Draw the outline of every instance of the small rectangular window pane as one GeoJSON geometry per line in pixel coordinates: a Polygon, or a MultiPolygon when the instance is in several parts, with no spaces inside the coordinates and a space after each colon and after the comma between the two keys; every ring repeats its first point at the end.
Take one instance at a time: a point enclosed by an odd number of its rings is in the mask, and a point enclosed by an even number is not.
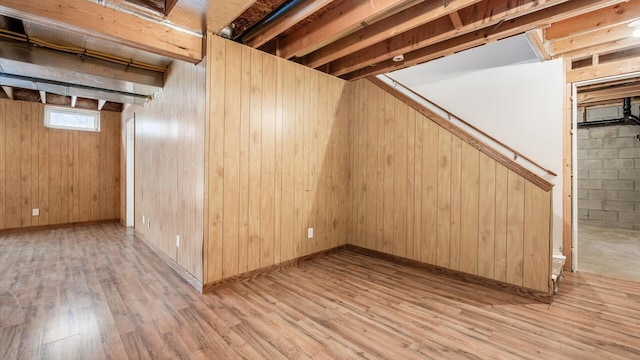
{"type": "Polygon", "coordinates": [[[45,127],[75,130],[94,131],[100,131],[99,116],[99,112],[95,111],[66,108],[51,107],[47,106],[45,109],[45,127]]]}

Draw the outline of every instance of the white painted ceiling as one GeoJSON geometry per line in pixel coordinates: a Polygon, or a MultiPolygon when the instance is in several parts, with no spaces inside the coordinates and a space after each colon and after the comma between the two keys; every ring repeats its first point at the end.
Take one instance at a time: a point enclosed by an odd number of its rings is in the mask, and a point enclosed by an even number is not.
{"type": "Polygon", "coordinates": [[[421,86],[447,80],[474,72],[487,69],[522,63],[540,62],[527,37],[523,34],[461,52],[411,67],[395,71],[387,74],[391,78],[415,91],[421,86]]]}

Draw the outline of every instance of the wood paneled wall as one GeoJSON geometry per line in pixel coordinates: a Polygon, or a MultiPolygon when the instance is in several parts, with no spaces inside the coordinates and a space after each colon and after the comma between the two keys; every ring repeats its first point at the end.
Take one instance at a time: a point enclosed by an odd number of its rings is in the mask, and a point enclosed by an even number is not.
{"type": "Polygon", "coordinates": [[[381,88],[366,80],[360,80],[353,84],[353,116],[350,143],[351,176],[349,242],[355,245],[475,275],[545,292],[549,291],[551,244],[550,214],[551,194],[484,153],[474,146],[423,115],[381,88]]]}
{"type": "Polygon", "coordinates": [[[135,112],[135,231],[158,251],[162,252],[202,282],[203,278],[203,235],[204,187],[205,95],[205,63],[195,65],[175,60],[166,72],[163,91],[155,96],[153,100],[142,106],[130,106],[122,113],[122,127],[124,131],[127,122],[135,112]],[[176,238],[180,235],[180,247],[176,243],[176,238]],[[144,215],[145,223],[141,223],[144,215]]]}
{"type": "Polygon", "coordinates": [[[120,153],[120,140],[119,113],[101,111],[101,132],[74,131],[44,128],[44,104],[0,99],[0,229],[8,229],[35,226],[93,221],[119,218],[120,204],[120,153]],[[31,216],[34,208],[39,208],[40,216],[31,216]]]}
{"type": "Polygon", "coordinates": [[[208,38],[207,71],[208,114],[205,231],[205,254],[206,282],[211,282],[344,244],[346,240],[348,189],[348,146],[350,90],[344,81],[210,34],[208,38]],[[314,227],[314,239],[307,239],[307,230],[314,227]]]}

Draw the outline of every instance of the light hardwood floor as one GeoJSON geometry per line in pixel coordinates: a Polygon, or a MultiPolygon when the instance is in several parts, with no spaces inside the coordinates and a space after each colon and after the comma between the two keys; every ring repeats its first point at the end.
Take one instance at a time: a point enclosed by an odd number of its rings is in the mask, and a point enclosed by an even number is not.
{"type": "Polygon", "coordinates": [[[349,359],[356,358],[421,359],[425,358],[446,359],[471,358],[588,359],[640,358],[640,284],[586,274],[567,274],[554,303],[549,305],[506,293],[427,273],[421,270],[353,253],[346,250],[200,296],[128,230],[114,223],[43,231],[0,235],[0,359],[174,359],[281,359],[349,359]]]}

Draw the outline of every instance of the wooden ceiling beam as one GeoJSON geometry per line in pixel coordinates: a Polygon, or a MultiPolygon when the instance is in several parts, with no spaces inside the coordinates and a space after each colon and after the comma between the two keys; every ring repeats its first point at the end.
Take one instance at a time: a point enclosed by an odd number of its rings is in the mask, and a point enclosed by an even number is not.
{"type": "Polygon", "coordinates": [[[93,2],[84,0],[67,0],[63,2],[55,0],[26,1],[20,0],[1,0],[0,5],[0,14],[25,20],[74,31],[79,33],[173,58],[195,63],[201,62],[202,56],[203,42],[201,36],[174,28],[163,24],[103,6],[93,2]]]}
{"type": "MultiPolygon", "coordinates": [[[[563,0],[550,0],[544,3],[536,0],[527,0],[514,5],[513,1],[507,0],[490,1],[485,0],[472,6],[460,10],[459,14],[464,25],[462,29],[457,30],[449,18],[440,18],[411,30],[395,36],[385,41],[361,50],[330,63],[330,73],[334,75],[339,76],[391,59],[397,55],[405,54],[418,49],[438,43],[438,42],[493,26],[497,26],[496,32],[503,27],[506,20],[552,6],[565,1],[563,0]]],[[[592,2],[596,0],[586,0],[592,2]]]]}
{"type": "Polygon", "coordinates": [[[567,83],[571,83],[586,80],[601,78],[610,76],[635,73],[640,72],[640,57],[633,57],[635,58],[626,59],[608,63],[571,70],[566,72],[566,79],[567,83]]]}
{"type": "Polygon", "coordinates": [[[604,54],[623,50],[640,46],[640,38],[630,37],[609,42],[591,46],[573,51],[561,54],[561,56],[567,59],[578,59],[591,56],[597,54],[604,54]]]}
{"type": "Polygon", "coordinates": [[[632,78],[627,78],[619,80],[611,81],[604,83],[600,83],[588,85],[583,85],[577,88],[577,93],[579,94],[594,91],[598,91],[608,89],[612,87],[627,85],[633,83],[640,83],[640,77],[634,77],[632,78]]]}
{"type": "Polygon", "coordinates": [[[582,49],[588,48],[600,44],[632,37],[632,34],[635,29],[630,27],[625,23],[588,32],[557,40],[551,43],[551,52],[553,56],[560,55],[582,49]]]}
{"type": "Polygon", "coordinates": [[[276,54],[281,57],[287,59],[294,57],[301,57],[337,40],[359,29],[375,22],[383,18],[403,10],[424,0],[368,0],[366,1],[347,1],[338,6],[315,21],[291,34],[279,42],[276,54]]]}
{"type": "Polygon", "coordinates": [[[302,4],[275,21],[265,29],[253,38],[246,42],[246,45],[256,48],[261,46],[285,31],[332,2],[332,0],[308,0],[302,4]]]}
{"type": "Polygon", "coordinates": [[[452,14],[465,7],[472,5],[482,0],[454,0],[445,7],[440,3],[436,1],[431,1],[423,2],[377,22],[365,28],[359,30],[341,39],[306,56],[303,61],[305,65],[315,68],[367,47],[375,44],[444,16],[452,14]]]}
{"type": "Polygon", "coordinates": [[[463,24],[459,14],[457,11],[455,11],[451,13],[450,12],[449,16],[452,22],[452,23],[456,29],[456,30],[460,30],[463,28],[464,24],[463,24]]]}
{"type": "Polygon", "coordinates": [[[559,22],[553,24],[545,30],[545,38],[548,40],[555,40],[574,35],[595,30],[600,30],[607,27],[622,23],[629,22],[640,17],[640,1],[629,1],[611,6],[559,22]]]}
{"type": "Polygon", "coordinates": [[[578,103],[581,104],[596,102],[607,101],[618,99],[622,99],[627,97],[631,97],[640,96],[640,84],[635,84],[637,85],[619,87],[615,88],[578,94],[578,103]]]}
{"type": "Polygon", "coordinates": [[[431,45],[406,54],[404,62],[395,62],[387,60],[372,67],[368,67],[357,70],[344,76],[348,81],[375,75],[411,66],[460,51],[501,39],[523,33],[527,31],[546,26],[551,23],[589,12],[611,4],[598,0],[581,0],[577,1],[563,2],[552,7],[547,8],[502,22],[499,27],[487,27],[482,30],[460,36],[431,45]]]}

